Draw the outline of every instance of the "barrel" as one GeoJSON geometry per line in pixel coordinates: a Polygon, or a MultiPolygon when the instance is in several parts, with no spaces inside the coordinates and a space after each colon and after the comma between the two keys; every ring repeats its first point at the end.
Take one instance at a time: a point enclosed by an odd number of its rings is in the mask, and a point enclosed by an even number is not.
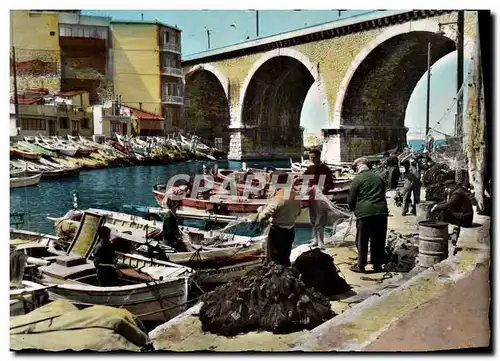
{"type": "Polygon", "coordinates": [[[448,257],[448,223],[442,222],[422,221],[418,223],[419,227],[419,247],[418,264],[422,267],[427,268],[432,266],[435,264],[440,262],[448,257]]]}

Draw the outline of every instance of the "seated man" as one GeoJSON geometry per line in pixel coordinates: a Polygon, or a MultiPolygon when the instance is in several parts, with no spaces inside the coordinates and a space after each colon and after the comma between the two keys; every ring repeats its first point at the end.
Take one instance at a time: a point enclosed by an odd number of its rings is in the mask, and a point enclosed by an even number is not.
{"type": "Polygon", "coordinates": [[[458,185],[457,186],[453,180],[444,181],[445,191],[449,196],[448,201],[442,202],[432,208],[430,212],[441,212],[439,219],[445,222],[461,227],[471,227],[473,223],[473,209],[470,195],[462,186],[458,185]]]}
{"type": "Polygon", "coordinates": [[[185,245],[182,240],[182,235],[178,225],[177,216],[176,217],[177,202],[169,198],[168,197],[166,207],[167,205],[167,211],[164,216],[163,223],[163,243],[168,246],[174,248],[178,252],[186,252],[187,250],[185,245]]]}
{"type": "Polygon", "coordinates": [[[107,227],[102,227],[99,232],[100,242],[94,253],[94,265],[97,270],[97,277],[98,285],[102,287],[117,286],[117,266],[114,262],[116,254],[114,244],[114,240],[110,240],[111,230],[107,227]]]}

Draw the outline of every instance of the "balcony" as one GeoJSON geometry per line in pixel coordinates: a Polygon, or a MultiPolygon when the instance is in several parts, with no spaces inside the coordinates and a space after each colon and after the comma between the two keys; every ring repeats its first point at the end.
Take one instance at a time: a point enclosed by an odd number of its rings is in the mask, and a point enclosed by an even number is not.
{"type": "Polygon", "coordinates": [[[162,102],[165,103],[170,104],[183,105],[184,103],[184,97],[182,96],[167,95],[163,95],[162,102]]]}
{"type": "Polygon", "coordinates": [[[165,66],[161,68],[161,74],[164,75],[179,77],[182,77],[183,75],[182,69],[181,68],[165,66]]]}
{"type": "Polygon", "coordinates": [[[163,43],[165,44],[161,44],[160,49],[161,51],[166,52],[172,52],[176,53],[181,54],[181,48],[180,44],[170,43],[163,43]]]}

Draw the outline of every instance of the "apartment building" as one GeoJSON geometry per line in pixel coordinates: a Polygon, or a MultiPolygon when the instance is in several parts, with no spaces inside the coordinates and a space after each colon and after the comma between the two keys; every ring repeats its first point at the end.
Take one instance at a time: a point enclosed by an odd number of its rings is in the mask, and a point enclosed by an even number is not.
{"type": "MultiPolygon", "coordinates": [[[[92,117],[89,101],[89,93],[85,91],[59,92],[57,95],[50,94],[47,89],[31,89],[18,96],[18,104],[20,116],[20,136],[26,136],[43,135],[47,136],[60,135],[60,136],[71,135],[91,136],[93,134],[92,117]]],[[[11,100],[10,108],[11,130],[11,136],[19,135],[11,129],[16,129],[15,122],[15,106],[11,100]]]]}
{"type": "Polygon", "coordinates": [[[183,105],[183,76],[181,66],[181,30],[158,22],[136,21],[112,21],[109,17],[84,16],[78,11],[26,10],[11,11],[12,30],[11,38],[15,51],[15,61],[11,51],[11,95],[14,94],[14,67],[15,65],[18,93],[35,88],[48,89],[50,93],[81,91],[88,92],[91,105],[102,104],[119,98],[121,103],[127,104],[134,109],[153,115],[143,121],[139,133],[148,134],[156,134],[179,129],[183,105]]]}
{"type": "MultiPolygon", "coordinates": [[[[164,131],[170,131],[179,128],[183,104],[181,56],[181,30],[156,22],[113,21],[111,25],[113,37],[113,78],[115,94],[121,96],[121,101],[125,104],[152,114],[158,115],[164,131]]],[[[152,123],[142,123],[141,132],[154,132],[158,130],[157,126],[152,123]],[[145,128],[146,124],[150,124],[149,128],[145,128]]]]}

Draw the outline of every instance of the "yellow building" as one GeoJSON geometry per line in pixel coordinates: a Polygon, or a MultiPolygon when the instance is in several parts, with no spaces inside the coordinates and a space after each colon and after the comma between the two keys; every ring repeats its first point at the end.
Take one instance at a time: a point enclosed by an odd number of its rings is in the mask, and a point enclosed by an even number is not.
{"type": "MultiPolygon", "coordinates": [[[[59,44],[59,13],[55,11],[53,12],[44,12],[29,10],[13,10],[10,12],[11,18],[11,32],[10,36],[11,42],[15,49],[15,60],[17,76],[17,87],[20,92],[26,89],[41,88],[45,88],[52,92],[56,92],[60,90],[61,78],[61,63],[60,65],[61,54],[59,44]]],[[[13,80],[14,82],[13,71],[14,60],[11,47],[11,53],[10,57],[11,61],[11,94],[15,93],[14,92],[13,80]]]]}
{"type": "MultiPolygon", "coordinates": [[[[167,131],[179,129],[183,103],[180,34],[180,30],[160,23],[153,22],[113,21],[111,25],[112,33],[114,96],[119,96],[121,102],[130,106],[158,116],[165,119],[162,123],[161,128],[167,131]]],[[[145,134],[159,131],[157,122],[141,122],[140,133],[145,134]]]]}

